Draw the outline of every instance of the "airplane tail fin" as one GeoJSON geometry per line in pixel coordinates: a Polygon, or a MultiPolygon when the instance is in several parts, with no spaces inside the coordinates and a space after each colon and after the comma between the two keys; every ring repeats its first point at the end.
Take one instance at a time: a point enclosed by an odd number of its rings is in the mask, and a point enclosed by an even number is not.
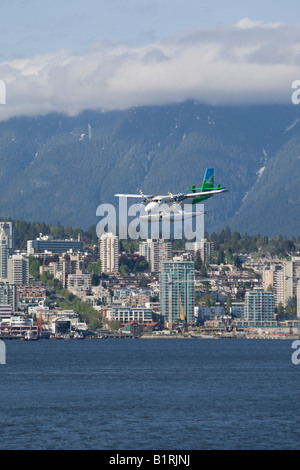
{"type": "Polygon", "coordinates": [[[214,185],[214,169],[212,168],[207,168],[205,172],[205,174],[202,185],[201,189],[196,187],[195,185],[188,189],[195,193],[196,192],[201,190],[201,192],[204,192],[213,189],[214,185]]]}
{"type": "Polygon", "coordinates": [[[212,168],[207,168],[205,172],[205,174],[201,188],[197,188],[193,185],[189,190],[193,192],[193,193],[197,193],[194,198],[192,202],[194,204],[205,200],[211,197],[213,194],[227,192],[226,188],[223,188],[219,183],[215,188],[214,185],[214,169],[212,168]]]}
{"type": "Polygon", "coordinates": [[[214,185],[214,169],[212,168],[207,168],[205,174],[202,186],[202,192],[213,189],[214,185]]]}

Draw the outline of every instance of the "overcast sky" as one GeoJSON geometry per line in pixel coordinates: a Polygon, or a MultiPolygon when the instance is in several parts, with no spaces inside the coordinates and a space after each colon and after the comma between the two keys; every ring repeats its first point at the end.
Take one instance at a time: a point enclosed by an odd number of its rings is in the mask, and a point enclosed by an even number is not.
{"type": "Polygon", "coordinates": [[[84,109],[125,109],[132,106],[170,103],[190,98],[212,104],[291,103],[292,82],[300,78],[300,3],[296,0],[204,0],[0,0],[0,80],[6,84],[6,105],[0,105],[0,120],[19,115],[35,115],[55,111],[74,115],[84,109]]]}

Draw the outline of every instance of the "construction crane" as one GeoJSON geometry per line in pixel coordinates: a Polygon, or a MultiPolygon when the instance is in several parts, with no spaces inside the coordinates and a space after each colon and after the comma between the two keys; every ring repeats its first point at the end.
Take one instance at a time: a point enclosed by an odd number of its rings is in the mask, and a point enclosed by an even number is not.
{"type": "Polygon", "coordinates": [[[39,337],[42,337],[42,326],[43,312],[43,308],[44,304],[42,300],[40,303],[39,301],[40,310],[40,314],[38,323],[39,337]]]}

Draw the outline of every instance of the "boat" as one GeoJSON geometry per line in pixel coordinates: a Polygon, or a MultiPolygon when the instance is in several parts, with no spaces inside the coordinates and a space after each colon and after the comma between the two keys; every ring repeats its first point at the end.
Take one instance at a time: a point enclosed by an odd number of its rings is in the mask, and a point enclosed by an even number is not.
{"type": "Polygon", "coordinates": [[[205,334],[191,334],[191,338],[202,339],[217,339],[217,337],[213,335],[205,334]]]}
{"type": "Polygon", "coordinates": [[[28,330],[25,334],[24,336],[24,340],[27,341],[34,341],[38,339],[36,335],[34,335],[32,331],[28,330]]]}

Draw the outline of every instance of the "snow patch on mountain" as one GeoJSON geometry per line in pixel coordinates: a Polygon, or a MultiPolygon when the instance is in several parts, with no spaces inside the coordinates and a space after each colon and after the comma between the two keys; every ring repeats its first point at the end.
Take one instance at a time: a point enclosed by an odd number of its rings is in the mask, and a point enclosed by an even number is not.
{"type": "Polygon", "coordinates": [[[265,166],[261,167],[257,172],[258,180],[260,179],[265,169],[265,166]]]}
{"type": "Polygon", "coordinates": [[[298,118],[294,120],[292,124],[285,129],[285,133],[286,132],[290,131],[293,127],[295,127],[300,120],[300,118],[298,118]]]}

